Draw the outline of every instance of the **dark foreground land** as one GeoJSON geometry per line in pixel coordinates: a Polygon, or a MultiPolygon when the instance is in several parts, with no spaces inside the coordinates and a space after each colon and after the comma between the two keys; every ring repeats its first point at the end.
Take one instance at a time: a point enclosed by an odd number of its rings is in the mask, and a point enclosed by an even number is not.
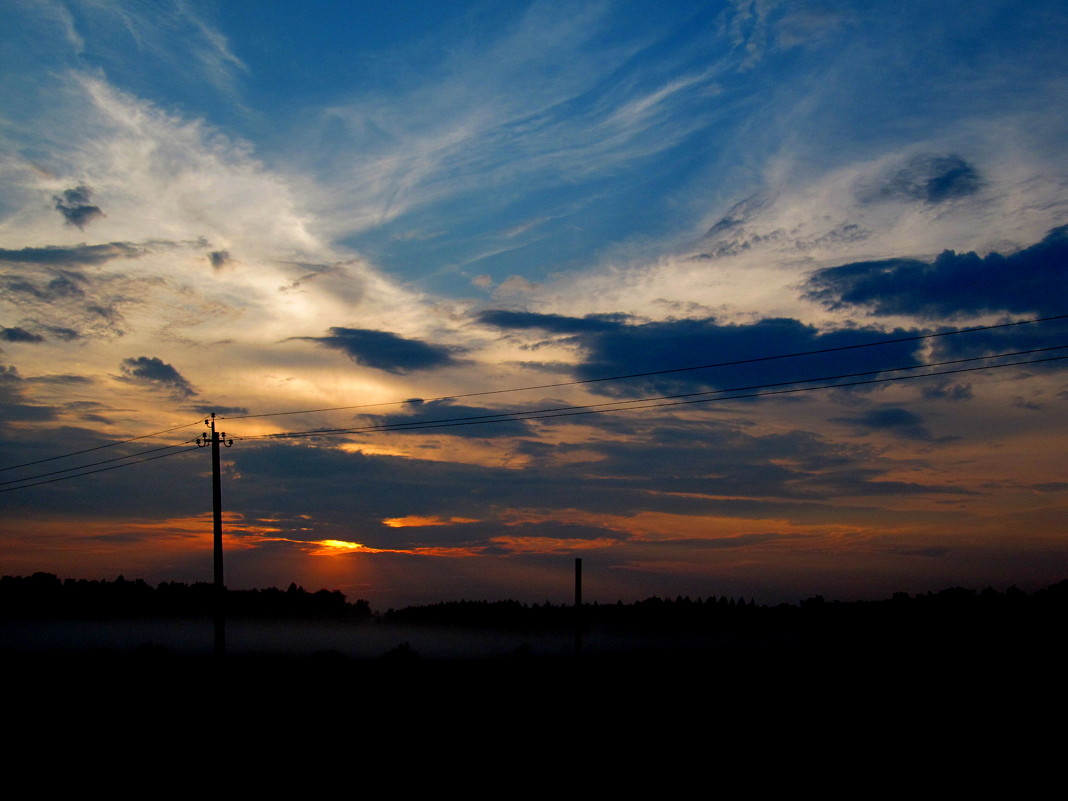
{"type": "Polygon", "coordinates": [[[232,653],[225,658],[153,648],[4,653],[7,723],[31,742],[54,743],[58,733],[80,753],[100,753],[120,760],[143,747],[162,758],[178,752],[236,760],[255,772],[271,771],[295,749],[361,766],[397,758],[406,769],[392,775],[426,776],[422,762],[429,757],[453,760],[471,778],[571,784],[568,771],[580,769],[586,781],[647,782],[674,795],[689,792],[682,777],[729,776],[750,786],[793,785],[852,788],[872,780],[958,787],[958,773],[981,783],[990,772],[1012,774],[1012,786],[1041,792],[1038,776],[1060,762],[1060,734],[1067,709],[1061,633],[949,631],[917,637],[736,636],[683,645],[655,637],[643,647],[588,649],[580,656],[517,650],[510,655],[431,657],[403,644],[375,657],[348,656],[333,650],[305,653],[232,653]],[[509,777],[482,772],[486,766],[509,765],[509,777]],[[100,740],[103,725],[117,729],[100,740]]]}
{"type": "Polygon", "coordinates": [[[11,702],[38,712],[39,721],[124,716],[162,721],[193,718],[310,727],[401,733],[460,725],[486,734],[541,726],[631,737],[634,726],[705,732],[707,736],[787,736],[804,739],[832,729],[838,736],[951,731],[957,736],[991,730],[1024,738],[1064,712],[1068,581],[1037,593],[953,590],[867,603],[837,603],[816,599],[771,608],[729,599],[651,599],[635,604],[585,605],[578,620],[571,606],[459,602],[374,614],[364,602],[349,603],[338,593],[306,593],[298,588],[231,595],[225,659],[212,654],[213,630],[204,588],[148,587],[142,582],[67,582],[40,575],[0,581],[0,657],[11,702]]]}

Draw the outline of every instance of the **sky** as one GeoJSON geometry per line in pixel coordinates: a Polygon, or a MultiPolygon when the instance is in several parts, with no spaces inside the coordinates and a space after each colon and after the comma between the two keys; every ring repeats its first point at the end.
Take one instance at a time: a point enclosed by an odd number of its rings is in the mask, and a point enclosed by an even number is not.
{"type": "Polygon", "coordinates": [[[237,588],[298,585],[336,589],[380,608],[463,599],[567,602],[573,591],[573,560],[582,558],[585,600],[611,603],[655,596],[739,596],[770,604],[812,597],[875,599],[954,586],[1038,589],[1068,576],[1068,495],[1066,435],[1068,315],[1068,10],[1053,0],[626,2],[300,2],[1,0],[0,78],[0,574],[211,581],[211,450],[195,446],[210,413],[233,443],[221,453],[227,585],[237,588]]]}

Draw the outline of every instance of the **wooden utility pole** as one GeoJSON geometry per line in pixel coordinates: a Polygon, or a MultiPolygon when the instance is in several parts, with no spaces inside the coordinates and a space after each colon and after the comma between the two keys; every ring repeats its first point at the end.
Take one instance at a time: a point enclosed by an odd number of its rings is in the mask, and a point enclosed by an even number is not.
{"type": "Polygon", "coordinates": [[[215,426],[215,412],[204,423],[210,427],[210,431],[205,433],[203,440],[197,439],[197,445],[203,447],[211,443],[214,540],[214,581],[213,598],[215,631],[214,644],[216,657],[223,658],[226,649],[225,622],[225,590],[223,564],[220,445],[230,447],[233,443],[232,439],[226,439],[225,432],[217,432],[215,426]]]}
{"type": "Polygon", "coordinates": [[[581,584],[582,580],[582,558],[575,558],[575,657],[581,656],[582,644],[582,588],[581,584]]]}

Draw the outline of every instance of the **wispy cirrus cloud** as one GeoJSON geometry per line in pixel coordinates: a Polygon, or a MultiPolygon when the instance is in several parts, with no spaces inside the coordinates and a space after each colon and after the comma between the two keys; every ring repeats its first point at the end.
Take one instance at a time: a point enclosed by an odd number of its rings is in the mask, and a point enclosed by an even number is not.
{"type": "Polygon", "coordinates": [[[141,302],[144,296],[159,281],[144,276],[121,273],[90,274],[85,271],[46,266],[29,272],[15,271],[0,272],[0,300],[32,319],[37,327],[51,332],[58,339],[68,341],[83,338],[108,338],[120,336],[128,330],[127,312],[141,302]]]}
{"type": "Polygon", "coordinates": [[[209,86],[233,99],[237,96],[238,81],[249,72],[247,66],[234,52],[227,36],[218,28],[197,3],[183,2],[162,7],[149,8],[137,3],[121,2],[103,4],[74,0],[69,6],[70,12],[58,17],[66,30],[68,40],[83,54],[85,37],[91,37],[99,58],[105,58],[120,81],[142,83],[131,70],[133,62],[140,63],[145,73],[160,71],[193,76],[196,84],[209,86]],[[124,51],[136,53],[136,59],[124,58],[124,51]]]}
{"type": "MultiPolygon", "coordinates": [[[[555,230],[569,225],[575,213],[594,201],[605,202],[603,187],[594,190],[579,184],[608,179],[620,171],[631,175],[641,162],[678,146],[716,115],[717,69],[693,65],[694,51],[669,47],[673,24],[656,25],[636,36],[612,36],[613,12],[592,4],[576,4],[566,9],[533,3],[515,27],[497,33],[480,47],[454,50],[430,71],[431,80],[401,86],[387,98],[358,93],[321,112],[319,124],[345,159],[325,162],[339,193],[358,186],[359,192],[337,197],[349,211],[338,225],[347,225],[353,242],[365,247],[377,244],[372,230],[388,225],[387,244],[396,251],[414,250],[420,240],[407,233],[427,229],[434,214],[452,217],[456,204],[499,220],[498,239],[510,239],[530,218],[524,209],[535,197],[540,203],[554,194],[557,200],[538,214],[555,230]],[[662,67],[651,75],[630,62],[654,52],[662,67]],[[482,189],[489,184],[496,188],[491,202],[482,189]]],[[[480,231],[476,248],[486,252],[487,231],[480,231]]]]}
{"type": "MultiPolygon", "coordinates": [[[[941,331],[949,319],[1032,313],[1065,293],[1035,249],[1068,219],[1063,59],[1056,58],[1068,21],[1056,0],[1037,0],[1015,15],[1000,0],[864,6],[760,0],[729,3],[558,2],[263,6],[186,1],[168,6],[67,0],[4,6],[5,127],[0,148],[0,339],[13,367],[1,371],[4,464],[54,455],[57,436],[75,450],[216,411],[251,438],[226,454],[234,577],[290,581],[332,541],[354,543],[330,577],[433,592],[544,587],[565,554],[582,548],[603,576],[627,577],[636,593],[801,587],[825,593],[828,576],[852,569],[861,595],[890,567],[936,552],[983,564],[992,582],[1019,553],[1019,531],[1055,540],[1061,445],[1049,431],[1064,375],[1039,368],[728,402],[477,425],[502,409],[557,408],[650,395],[699,393],[1042,347],[1056,338],[1018,328],[779,363],[769,357],[941,331]],[[593,385],[568,382],[752,358],[762,362],[593,385]],[[478,403],[434,401],[385,410],[395,399],[482,394],[478,403]],[[956,546],[979,530],[998,543],[994,557],[956,546]],[[422,431],[417,426],[453,416],[473,424],[422,431]],[[405,433],[371,431],[373,422],[414,423],[405,433]],[[1049,280],[1048,300],[1022,279],[1049,280]],[[257,439],[292,427],[300,439],[257,439]]],[[[23,515],[5,514],[5,553],[47,554],[17,531],[40,517],[37,498],[69,513],[68,528],[94,517],[148,545],[152,519],[186,520],[160,580],[201,575],[201,499],[158,492],[158,475],[201,477],[205,466],[192,458],[99,475],[86,493],[73,482],[34,490],[23,515]],[[116,509],[142,520],[118,525],[116,509]]],[[[126,551],[106,558],[129,576],[126,551]]]]}

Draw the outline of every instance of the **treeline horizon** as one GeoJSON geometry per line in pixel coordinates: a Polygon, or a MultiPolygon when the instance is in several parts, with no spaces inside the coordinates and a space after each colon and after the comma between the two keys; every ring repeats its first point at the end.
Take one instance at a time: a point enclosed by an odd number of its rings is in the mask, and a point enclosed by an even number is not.
{"type": "MultiPolygon", "coordinates": [[[[981,624],[1043,618],[1068,611],[1068,583],[1068,578],[1030,594],[1012,586],[1003,592],[987,587],[981,591],[957,586],[913,595],[897,591],[888,599],[872,601],[829,601],[819,594],[792,604],[758,605],[755,600],[722,596],[661,598],[656,596],[630,603],[583,602],[580,612],[583,626],[599,625],[646,629],[661,632],[716,629],[788,629],[815,622],[858,626],[886,622],[981,624]]],[[[294,582],[286,589],[225,590],[225,614],[238,618],[313,619],[356,622],[520,628],[576,625],[576,610],[573,604],[545,602],[528,604],[513,600],[488,601],[460,600],[374,611],[366,599],[350,601],[338,590],[307,591],[294,582]]],[[[53,573],[37,572],[29,576],[0,577],[0,619],[53,618],[134,618],[211,616],[215,609],[215,586],[210,583],[162,582],[154,587],[141,579],[61,579],[53,573]]]]}

